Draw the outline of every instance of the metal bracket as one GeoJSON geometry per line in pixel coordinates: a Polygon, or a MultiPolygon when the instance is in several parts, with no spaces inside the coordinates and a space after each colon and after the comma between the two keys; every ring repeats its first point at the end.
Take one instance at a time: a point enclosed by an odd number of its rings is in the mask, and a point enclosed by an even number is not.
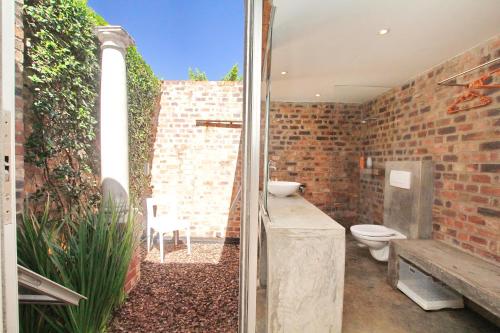
{"type": "Polygon", "coordinates": [[[1,138],[0,136],[1,160],[0,176],[3,177],[2,188],[2,212],[4,225],[12,224],[12,215],[10,210],[12,206],[12,197],[11,190],[13,178],[12,176],[13,172],[11,145],[11,139],[12,135],[11,130],[11,111],[6,110],[2,110],[2,114],[0,128],[1,138]]]}
{"type": "Polygon", "coordinates": [[[37,294],[19,294],[19,303],[35,304],[49,304],[78,305],[80,300],[87,298],[67,288],[44,277],[22,266],[18,265],[17,267],[18,271],[18,282],[19,286],[30,290],[37,294]]]}

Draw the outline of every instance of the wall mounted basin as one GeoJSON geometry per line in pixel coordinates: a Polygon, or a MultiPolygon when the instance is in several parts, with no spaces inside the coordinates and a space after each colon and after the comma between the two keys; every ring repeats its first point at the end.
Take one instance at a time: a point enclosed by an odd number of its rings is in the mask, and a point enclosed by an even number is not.
{"type": "Polygon", "coordinates": [[[301,184],[297,182],[279,181],[269,181],[268,186],[268,191],[272,194],[278,197],[285,197],[290,195],[296,192],[299,188],[301,184]]]}

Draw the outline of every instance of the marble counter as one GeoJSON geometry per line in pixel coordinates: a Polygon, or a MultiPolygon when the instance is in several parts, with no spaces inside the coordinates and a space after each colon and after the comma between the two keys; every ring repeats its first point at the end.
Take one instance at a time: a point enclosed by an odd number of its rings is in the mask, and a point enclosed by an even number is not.
{"type": "Polygon", "coordinates": [[[260,234],[259,281],[266,289],[267,316],[266,325],[266,332],[341,332],[344,284],[345,254],[345,229],[327,215],[299,195],[284,198],[269,196],[268,207],[269,216],[263,215],[260,234]]]}

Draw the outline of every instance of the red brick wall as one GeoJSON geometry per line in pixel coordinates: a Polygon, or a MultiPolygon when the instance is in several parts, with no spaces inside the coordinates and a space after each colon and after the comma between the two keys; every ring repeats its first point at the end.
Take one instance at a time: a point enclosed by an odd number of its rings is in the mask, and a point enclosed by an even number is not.
{"type": "Polygon", "coordinates": [[[140,279],[140,268],[141,258],[139,250],[139,248],[136,253],[134,255],[130,263],[125,281],[124,289],[126,293],[128,293],[136,286],[140,279]]]}
{"type": "Polygon", "coordinates": [[[356,104],[326,103],[285,103],[275,102],[271,104],[270,121],[270,138],[269,153],[270,159],[276,163],[277,171],[271,171],[271,179],[297,181],[306,185],[304,197],[345,226],[349,226],[357,221],[359,175],[358,168],[358,135],[360,111],[360,106],[356,104]]]}
{"type": "MultiPolygon", "coordinates": [[[[298,181],[307,185],[305,197],[339,222],[346,226],[357,223],[383,223],[384,163],[390,160],[412,160],[429,159],[435,161],[435,177],[433,215],[434,238],[463,249],[492,261],[500,261],[500,133],[500,88],[481,91],[493,99],[493,103],[485,107],[451,115],[447,114],[447,108],[465,89],[458,87],[437,86],[438,82],[450,76],[500,56],[500,37],[498,36],[481,45],[435,67],[400,87],[395,88],[363,105],[330,103],[273,103],[271,113],[270,158],[277,163],[278,171],[272,172],[272,178],[298,181]],[[375,173],[359,172],[358,162],[361,152],[373,158],[375,173]],[[361,125],[361,118],[376,117],[377,119],[361,125]]],[[[495,68],[490,68],[467,75],[463,80],[470,81],[495,68]]]]}
{"type": "Polygon", "coordinates": [[[264,61],[265,53],[267,46],[268,36],[270,28],[271,10],[273,5],[273,1],[271,0],[264,0],[263,2],[262,19],[262,61],[264,61]]]}
{"type": "Polygon", "coordinates": [[[241,156],[241,128],[231,128],[196,126],[196,120],[242,120],[242,82],[228,82],[164,81],[162,88],[161,108],[158,120],[158,125],[152,169],[153,196],[157,197],[174,196],[177,201],[179,219],[191,221],[192,237],[239,237],[239,206],[229,215],[229,208],[237,193],[240,181],[240,166],[238,162],[241,156]]]}
{"type": "MultiPolygon", "coordinates": [[[[361,133],[361,145],[367,156],[373,156],[375,168],[383,168],[386,160],[412,160],[429,159],[435,161],[435,175],[433,217],[434,238],[461,248],[490,260],[500,262],[500,89],[481,90],[493,99],[493,103],[485,107],[449,115],[446,108],[465,90],[460,87],[437,86],[437,82],[465,70],[500,56],[500,35],[481,45],[435,67],[400,87],[395,88],[363,106],[367,116],[373,116],[378,119],[363,126],[361,133]]],[[[383,195],[384,175],[380,176],[363,175],[361,181],[359,214],[361,223],[383,223],[383,195]]],[[[465,82],[477,78],[484,72],[476,72],[464,78],[465,82]]]]}

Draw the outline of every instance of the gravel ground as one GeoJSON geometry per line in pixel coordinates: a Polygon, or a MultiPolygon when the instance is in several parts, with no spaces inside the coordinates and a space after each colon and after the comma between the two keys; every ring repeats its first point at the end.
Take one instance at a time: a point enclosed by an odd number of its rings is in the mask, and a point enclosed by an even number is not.
{"type": "Polygon", "coordinates": [[[236,332],[238,323],[239,249],[237,245],[212,244],[192,244],[192,255],[188,255],[185,246],[179,245],[174,249],[172,243],[165,247],[165,259],[163,265],[159,261],[159,252],[156,246],[149,254],[142,248],[141,278],[138,284],[129,295],[122,307],[116,311],[110,325],[109,332],[113,333],[122,332],[236,332]]]}

